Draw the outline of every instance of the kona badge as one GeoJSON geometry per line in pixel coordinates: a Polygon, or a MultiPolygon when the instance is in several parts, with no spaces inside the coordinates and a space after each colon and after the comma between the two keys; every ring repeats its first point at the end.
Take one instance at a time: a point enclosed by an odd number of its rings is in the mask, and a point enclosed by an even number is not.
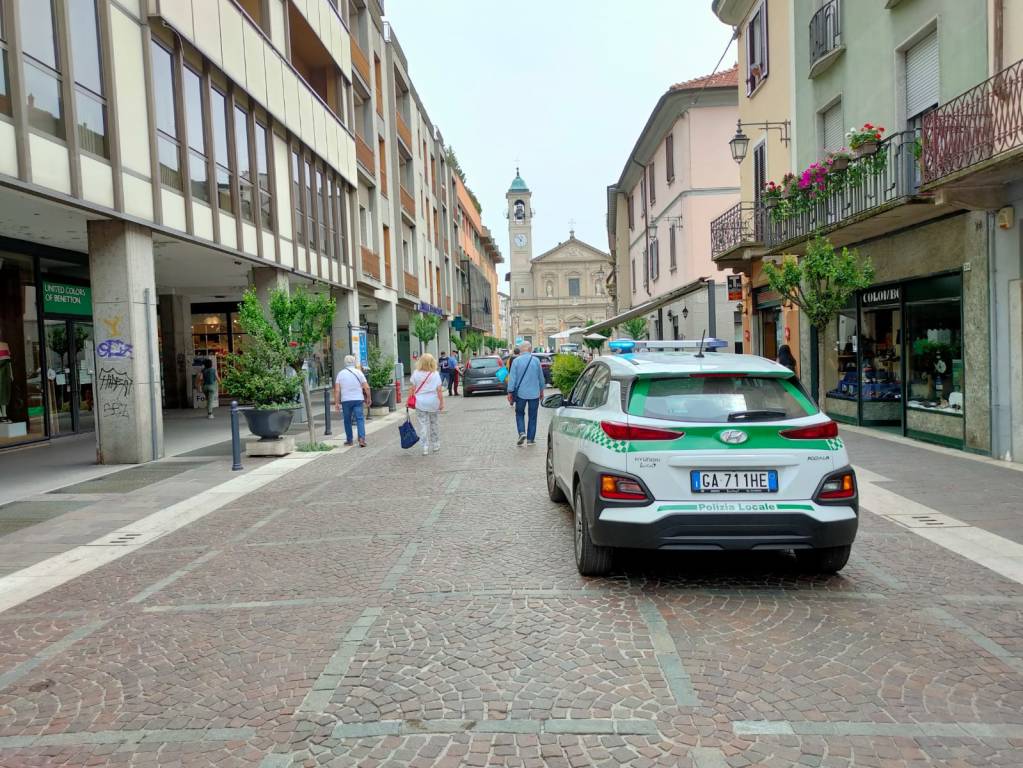
{"type": "Polygon", "coordinates": [[[719,433],[718,437],[723,443],[735,445],[745,443],[748,439],[748,434],[740,430],[729,429],[731,430],[725,430],[719,433]]]}

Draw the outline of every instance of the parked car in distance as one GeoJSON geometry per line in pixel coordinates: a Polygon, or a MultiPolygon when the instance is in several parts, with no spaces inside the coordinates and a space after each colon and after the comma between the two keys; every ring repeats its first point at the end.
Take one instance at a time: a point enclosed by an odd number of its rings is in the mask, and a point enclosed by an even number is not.
{"type": "Polygon", "coordinates": [[[498,376],[498,372],[503,366],[501,359],[497,355],[472,358],[467,364],[462,382],[463,392],[466,397],[485,392],[506,393],[505,381],[498,376]]]}
{"type": "Polygon", "coordinates": [[[553,354],[549,353],[535,353],[535,355],[540,361],[546,384],[550,386],[552,382],[551,375],[551,369],[553,361],[553,354]]]}

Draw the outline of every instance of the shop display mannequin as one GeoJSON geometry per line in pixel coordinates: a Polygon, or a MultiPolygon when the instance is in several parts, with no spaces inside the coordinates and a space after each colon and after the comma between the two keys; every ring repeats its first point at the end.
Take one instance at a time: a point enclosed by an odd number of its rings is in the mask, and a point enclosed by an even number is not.
{"type": "Polygon", "coordinates": [[[13,383],[13,363],[9,346],[6,342],[0,341],[0,422],[9,422],[10,420],[7,414],[8,407],[12,393],[13,383]]]}

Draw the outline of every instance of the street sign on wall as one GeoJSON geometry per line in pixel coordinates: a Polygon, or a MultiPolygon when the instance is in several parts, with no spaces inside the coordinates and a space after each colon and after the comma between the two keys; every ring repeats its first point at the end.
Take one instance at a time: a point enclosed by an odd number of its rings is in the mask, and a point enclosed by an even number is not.
{"type": "Polygon", "coordinates": [[[56,313],[92,316],[91,287],[43,281],[43,308],[45,313],[56,313]]]}
{"type": "Polygon", "coordinates": [[[728,301],[738,301],[742,300],[742,275],[728,275],[727,279],[728,301]]]}

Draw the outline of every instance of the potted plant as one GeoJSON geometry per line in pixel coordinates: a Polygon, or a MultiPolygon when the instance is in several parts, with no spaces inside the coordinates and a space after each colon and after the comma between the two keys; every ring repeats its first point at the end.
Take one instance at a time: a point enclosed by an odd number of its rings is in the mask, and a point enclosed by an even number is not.
{"type": "Polygon", "coordinates": [[[781,197],[786,199],[792,196],[797,190],[797,178],[795,174],[790,171],[783,176],[781,184],[781,197]]]}
{"type": "Polygon", "coordinates": [[[884,132],[884,127],[876,127],[868,122],[858,129],[852,128],[847,134],[847,142],[857,158],[875,154],[878,150],[878,146],[884,132]]]}
{"type": "Polygon", "coordinates": [[[835,172],[841,172],[846,170],[853,158],[853,154],[846,148],[839,149],[828,154],[827,163],[830,171],[835,172]]]}
{"type": "Polygon", "coordinates": [[[300,377],[289,374],[287,350],[281,337],[265,332],[269,325],[262,313],[262,309],[254,292],[248,291],[240,307],[239,323],[249,337],[244,352],[228,355],[222,378],[224,388],[251,406],[242,410],[250,431],[264,440],[277,440],[290,428],[296,410],[299,406],[298,399],[302,384],[300,377]]]}
{"type": "Polygon", "coordinates": [[[776,207],[780,203],[782,194],[782,187],[772,181],[768,181],[764,187],[761,195],[761,199],[765,207],[770,210],[776,207]]]}
{"type": "Polygon", "coordinates": [[[385,356],[377,345],[371,345],[368,351],[368,362],[366,374],[371,393],[371,407],[385,407],[389,405],[390,396],[394,386],[394,368],[395,362],[393,357],[385,356]]]}

